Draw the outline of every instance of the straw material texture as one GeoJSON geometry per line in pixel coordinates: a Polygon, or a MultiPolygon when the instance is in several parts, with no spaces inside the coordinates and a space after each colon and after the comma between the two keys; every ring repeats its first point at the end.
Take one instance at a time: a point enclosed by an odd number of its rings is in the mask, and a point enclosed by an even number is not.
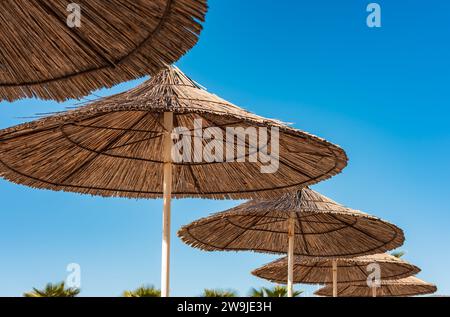
{"type": "MultiPolygon", "coordinates": [[[[309,284],[328,284],[333,282],[332,273],[332,266],[333,260],[337,260],[337,283],[361,283],[366,282],[371,271],[366,270],[369,264],[376,263],[380,266],[382,279],[387,280],[396,279],[400,279],[415,275],[420,272],[419,268],[403,260],[388,254],[377,254],[373,255],[352,258],[320,259],[303,259],[297,256],[294,260],[294,283],[309,284]]],[[[252,274],[258,277],[280,284],[286,284],[288,263],[287,257],[275,261],[253,271],[252,274]]]]}
{"type": "MultiPolygon", "coordinates": [[[[377,290],[377,297],[406,297],[424,295],[435,293],[438,289],[435,285],[425,282],[415,277],[408,277],[408,278],[397,280],[383,280],[380,287],[377,290]]],[[[372,297],[372,289],[367,286],[367,284],[362,284],[360,285],[349,285],[338,288],[338,297],[372,297]]],[[[332,297],[332,286],[327,286],[315,292],[315,295],[321,296],[332,297]]]]}
{"type": "Polygon", "coordinates": [[[78,0],[81,16],[79,27],[68,27],[67,20],[71,13],[67,9],[72,0],[1,0],[0,8],[0,99],[12,101],[23,98],[32,97],[62,101],[71,98],[80,98],[99,88],[109,87],[122,82],[155,73],[165,65],[176,61],[197,43],[207,9],[206,0],[78,0]]]}
{"type": "Polygon", "coordinates": [[[292,216],[295,220],[295,231],[294,254],[307,257],[349,257],[380,253],[396,248],[403,244],[404,238],[402,230],[389,223],[358,211],[347,208],[308,188],[304,188],[298,192],[286,194],[274,200],[253,200],[226,211],[194,222],[181,228],[178,235],[184,242],[193,247],[208,251],[251,251],[276,254],[287,253],[288,247],[288,219],[292,216]]]}
{"type": "MultiPolygon", "coordinates": [[[[142,85],[130,91],[100,100],[84,107],[0,131],[0,176],[13,182],[33,187],[95,195],[137,198],[156,198],[162,196],[163,172],[163,113],[169,111],[174,113],[174,127],[187,127],[194,134],[194,120],[201,120],[204,129],[214,127],[224,132],[226,127],[257,128],[279,128],[279,169],[274,173],[263,174],[260,169],[268,164],[260,161],[250,162],[249,154],[259,150],[246,140],[241,140],[247,151],[238,158],[245,162],[217,162],[206,152],[200,162],[193,161],[173,163],[173,198],[197,197],[219,199],[242,199],[258,197],[266,198],[326,179],[340,172],[347,164],[346,154],[341,148],[317,137],[289,127],[275,120],[266,119],[248,112],[202,89],[178,69],[169,67],[142,85]]],[[[229,142],[223,132],[223,140],[209,140],[225,145],[229,142]]],[[[225,150],[222,159],[227,159],[225,150]]],[[[202,128],[198,128],[196,132],[202,132],[202,128]]]]}

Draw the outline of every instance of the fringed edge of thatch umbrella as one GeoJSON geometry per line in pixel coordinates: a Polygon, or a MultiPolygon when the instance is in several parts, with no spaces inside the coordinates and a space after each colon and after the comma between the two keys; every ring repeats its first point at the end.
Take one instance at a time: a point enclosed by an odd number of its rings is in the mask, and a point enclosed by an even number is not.
{"type": "MultiPolygon", "coordinates": [[[[114,198],[139,199],[158,199],[163,198],[163,194],[143,191],[121,190],[106,190],[102,188],[88,187],[83,187],[72,185],[61,185],[45,181],[47,185],[45,188],[37,184],[45,182],[44,181],[32,178],[13,169],[0,160],[0,167],[9,171],[0,171],[0,177],[14,184],[28,187],[33,189],[72,193],[86,195],[93,197],[114,198]]],[[[281,189],[273,189],[257,190],[245,192],[221,193],[202,193],[200,194],[187,192],[179,193],[178,192],[172,193],[172,199],[191,199],[214,200],[242,200],[254,198],[258,198],[269,199],[294,190],[299,185],[294,185],[281,189]]],[[[282,254],[274,252],[273,254],[282,254]]],[[[378,250],[381,252],[386,250],[378,250]]],[[[363,254],[371,254],[372,252],[363,254]]],[[[333,176],[331,175],[325,179],[333,176]]]]}
{"type": "MultiPolygon", "coordinates": [[[[302,266],[308,266],[308,268],[316,267],[318,262],[323,261],[329,262],[331,263],[320,267],[324,267],[331,270],[332,269],[332,265],[331,261],[336,260],[338,264],[338,272],[339,272],[341,262],[356,264],[354,265],[377,263],[392,263],[406,268],[404,273],[388,276],[383,276],[383,279],[388,280],[397,280],[416,275],[421,272],[420,268],[408,262],[401,259],[392,257],[385,254],[374,254],[376,255],[363,256],[351,258],[339,257],[318,257],[314,258],[304,257],[294,257],[294,269],[300,261],[302,266]]],[[[287,283],[286,279],[279,280],[269,276],[273,270],[287,270],[287,257],[280,258],[252,271],[251,274],[259,278],[278,284],[285,284],[287,283]]],[[[333,281],[319,281],[311,282],[302,280],[301,282],[294,282],[299,284],[324,285],[332,285],[333,281]]],[[[338,280],[338,285],[343,285],[355,283],[361,283],[366,281],[366,277],[364,280],[355,280],[342,282],[338,280]]]]}
{"type": "MultiPolygon", "coordinates": [[[[410,277],[396,280],[385,280],[381,281],[381,287],[386,286],[401,286],[408,287],[412,290],[398,295],[393,294],[389,295],[377,295],[380,297],[405,297],[426,295],[435,293],[437,290],[437,286],[431,283],[426,282],[416,277],[410,277]]],[[[314,292],[315,295],[323,297],[332,297],[332,287],[328,285],[314,292]]],[[[370,290],[369,285],[361,283],[359,284],[347,284],[346,287],[366,288],[370,290]]],[[[366,296],[353,296],[339,295],[339,293],[343,293],[347,289],[342,290],[338,291],[338,295],[341,297],[368,297],[366,296]]]]}
{"type": "Polygon", "coordinates": [[[61,102],[71,99],[80,99],[98,89],[103,88],[110,88],[122,82],[137,79],[149,75],[154,75],[161,69],[175,62],[195,45],[198,41],[202,26],[199,22],[204,22],[208,6],[206,0],[168,0],[166,11],[159,25],[148,38],[113,67],[109,65],[100,68],[89,70],[81,70],[76,74],[72,74],[62,77],[39,82],[27,83],[0,84],[0,100],[6,100],[12,102],[19,99],[30,98],[36,98],[61,102]],[[150,62],[151,56],[156,57],[150,62]]]}

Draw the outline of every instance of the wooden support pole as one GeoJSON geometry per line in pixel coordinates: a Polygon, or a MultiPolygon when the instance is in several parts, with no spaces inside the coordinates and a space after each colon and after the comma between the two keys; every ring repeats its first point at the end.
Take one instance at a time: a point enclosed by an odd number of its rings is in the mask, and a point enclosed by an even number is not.
{"type": "Polygon", "coordinates": [[[172,140],[171,136],[173,128],[173,112],[166,112],[164,115],[164,128],[163,153],[164,163],[163,170],[164,174],[163,183],[163,208],[162,241],[162,252],[161,275],[161,297],[169,297],[170,293],[170,249],[171,205],[172,183],[172,160],[171,156],[172,148],[172,140]]]}
{"type": "Polygon", "coordinates": [[[332,267],[333,285],[333,297],[338,297],[338,288],[337,283],[338,265],[337,260],[333,260],[332,263],[332,267]]]}
{"type": "Polygon", "coordinates": [[[290,215],[290,216],[288,220],[288,280],[287,287],[288,297],[293,297],[293,280],[294,254],[294,250],[295,228],[295,215],[290,215]]]}

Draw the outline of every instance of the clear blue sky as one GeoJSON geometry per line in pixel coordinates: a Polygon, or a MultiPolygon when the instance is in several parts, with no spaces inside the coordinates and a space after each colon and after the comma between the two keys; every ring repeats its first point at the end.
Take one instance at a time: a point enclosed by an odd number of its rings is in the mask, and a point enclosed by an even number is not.
{"type": "MultiPolygon", "coordinates": [[[[200,43],[178,63],[184,71],[211,91],[243,107],[262,115],[293,123],[295,127],[316,134],[342,146],[350,157],[349,165],[342,174],[313,188],[342,203],[389,220],[404,229],[406,235],[405,258],[422,268],[421,278],[437,284],[440,294],[450,294],[450,251],[449,163],[450,151],[450,88],[450,2],[441,0],[419,1],[378,1],[382,6],[382,29],[370,29],[365,25],[367,1],[231,0],[210,0],[210,9],[200,43]]],[[[82,296],[118,296],[124,290],[147,284],[160,285],[161,201],[144,201],[96,198],[67,193],[33,190],[0,180],[0,296],[17,296],[33,287],[42,287],[46,282],[63,280],[66,275],[65,266],[75,261],[82,266],[82,296]]],[[[246,295],[248,288],[269,285],[251,276],[248,272],[275,257],[248,253],[206,253],[186,247],[174,235],[180,226],[196,219],[238,204],[232,201],[181,200],[173,204],[173,256],[172,287],[174,295],[198,295],[203,288],[233,288],[246,295]]],[[[24,117],[47,111],[56,111],[75,102],[62,105],[34,100],[11,103],[0,103],[0,128],[26,121],[24,117]]],[[[134,81],[96,94],[107,95],[133,87],[141,81],[134,81]]]]}

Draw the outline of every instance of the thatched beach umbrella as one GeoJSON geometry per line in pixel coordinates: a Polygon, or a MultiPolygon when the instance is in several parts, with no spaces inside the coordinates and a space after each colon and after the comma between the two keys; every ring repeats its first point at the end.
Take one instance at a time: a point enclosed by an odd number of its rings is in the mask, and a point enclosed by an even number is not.
{"type": "MultiPolygon", "coordinates": [[[[343,287],[337,292],[340,297],[405,297],[423,295],[435,293],[438,289],[435,285],[425,282],[415,277],[409,277],[404,279],[394,280],[382,280],[380,286],[376,288],[370,287],[365,283],[357,284],[359,285],[353,284],[347,285],[343,287]]],[[[315,292],[315,295],[331,297],[333,291],[330,286],[327,286],[315,292]]]]}
{"type": "Polygon", "coordinates": [[[163,65],[173,63],[196,44],[207,9],[206,0],[76,0],[1,0],[0,5],[0,99],[12,101],[23,98],[32,97],[62,101],[71,98],[80,98],[99,88],[110,87],[121,82],[156,73],[163,65]]]}
{"type": "MultiPolygon", "coordinates": [[[[397,257],[387,254],[377,254],[351,258],[321,258],[311,259],[295,257],[293,267],[293,282],[304,284],[333,284],[333,297],[337,296],[338,285],[345,284],[356,284],[366,282],[372,271],[371,265],[376,263],[379,267],[382,280],[400,279],[415,275],[420,272],[419,268],[397,257]]],[[[253,275],[279,284],[285,284],[287,280],[287,272],[288,260],[286,257],[270,263],[252,272],[253,275]]]]}
{"type": "Polygon", "coordinates": [[[244,199],[258,197],[271,197],[296,187],[318,182],[339,173],[346,165],[347,157],[342,149],[322,139],[286,126],[279,122],[254,115],[204,90],[177,69],[169,67],[137,88],[90,104],[85,107],[0,131],[0,176],[13,182],[33,187],[95,195],[137,198],[164,198],[163,253],[162,295],[168,295],[168,281],[170,233],[170,198],[244,199]],[[172,138],[173,131],[184,131],[183,139],[186,145],[181,154],[171,155],[172,150],[178,152],[179,139],[174,146],[172,138]],[[257,144],[240,134],[246,130],[250,135],[253,130],[261,134],[257,140],[262,141],[257,144]],[[278,168],[264,172],[266,168],[278,164],[278,168]],[[226,147],[219,156],[221,147],[226,147]],[[210,152],[213,145],[216,150],[210,152]]]}
{"type": "Polygon", "coordinates": [[[179,237],[190,246],[208,251],[251,251],[267,253],[288,254],[288,292],[292,295],[294,255],[312,258],[319,257],[352,257],[360,255],[380,253],[402,245],[404,238],[402,230],[387,222],[361,212],[347,208],[320,194],[308,188],[304,188],[296,192],[288,193],[276,199],[268,200],[253,200],[226,211],[201,219],[183,227],[178,233],[179,237]]]}

